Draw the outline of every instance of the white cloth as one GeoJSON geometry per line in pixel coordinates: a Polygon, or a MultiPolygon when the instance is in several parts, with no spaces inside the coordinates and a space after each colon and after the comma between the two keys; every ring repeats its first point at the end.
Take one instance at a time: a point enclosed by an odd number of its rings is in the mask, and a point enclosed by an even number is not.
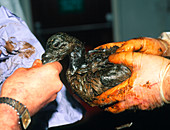
{"type": "Polygon", "coordinates": [[[168,42],[169,44],[170,42],[170,32],[165,32],[161,33],[162,34],[158,37],[168,42]]]}
{"type": "MultiPolygon", "coordinates": [[[[31,67],[32,63],[37,59],[41,59],[41,55],[44,53],[44,49],[36,38],[31,32],[25,22],[21,20],[22,19],[13,14],[7,9],[1,5],[0,10],[0,49],[2,53],[1,52],[0,59],[0,88],[0,90],[2,85],[6,78],[10,76],[16,69],[20,67],[24,67],[26,68],[31,67]],[[10,49],[6,46],[12,45],[12,49],[10,49]],[[28,45],[26,49],[25,45],[28,45]],[[29,52],[33,52],[33,54],[31,53],[29,52]]],[[[78,106],[74,106],[75,102],[70,102],[66,94],[66,89],[64,85],[62,89],[58,94],[56,100],[58,104],[53,111],[46,127],[51,127],[68,124],[73,123],[81,119],[82,117],[82,111],[78,106]]],[[[50,104],[45,110],[46,112],[51,111],[50,108],[50,104]]]]}
{"type": "Polygon", "coordinates": [[[57,109],[58,112],[56,112],[52,114],[52,118],[49,121],[49,127],[59,126],[68,124],[73,123],[81,119],[82,117],[82,111],[78,106],[78,104],[74,103],[72,102],[74,102],[72,98],[68,99],[69,97],[68,93],[67,92],[65,87],[63,87],[60,92],[61,93],[58,93],[56,100],[58,104],[57,109]]]}

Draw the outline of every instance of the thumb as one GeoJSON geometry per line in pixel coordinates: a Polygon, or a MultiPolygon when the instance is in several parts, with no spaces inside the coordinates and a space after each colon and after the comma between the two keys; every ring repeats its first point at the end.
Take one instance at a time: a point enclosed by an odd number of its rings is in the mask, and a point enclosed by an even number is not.
{"type": "Polygon", "coordinates": [[[126,41],[122,47],[118,48],[116,52],[129,52],[127,51],[132,52],[137,51],[141,49],[143,46],[143,38],[139,38],[137,39],[133,39],[126,41]]]}
{"type": "Polygon", "coordinates": [[[33,64],[32,67],[38,67],[42,66],[42,61],[40,59],[36,59],[33,64]]]}
{"type": "Polygon", "coordinates": [[[135,52],[119,52],[121,53],[116,53],[109,56],[109,62],[116,64],[122,64],[130,68],[130,69],[138,67],[141,65],[141,61],[142,57],[144,54],[135,52]]]}

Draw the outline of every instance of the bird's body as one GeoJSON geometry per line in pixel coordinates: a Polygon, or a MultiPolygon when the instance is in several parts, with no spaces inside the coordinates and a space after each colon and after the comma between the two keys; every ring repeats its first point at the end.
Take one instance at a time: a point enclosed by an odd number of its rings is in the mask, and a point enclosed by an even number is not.
{"type": "Polygon", "coordinates": [[[115,52],[118,47],[116,46],[111,47],[111,48],[91,50],[86,53],[82,42],[75,38],[64,33],[59,33],[55,35],[54,35],[48,39],[47,44],[47,49],[45,53],[42,58],[44,64],[45,63],[62,60],[66,55],[69,55],[70,60],[69,67],[66,74],[67,80],[73,90],[86,102],[90,105],[92,106],[97,105],[92,103],[96,96],[98,96],[107,90],[121,83],[130,77],[131,73],[129,69],[123,65],[110,63],[108,60],[108,57],[115,52]]]}

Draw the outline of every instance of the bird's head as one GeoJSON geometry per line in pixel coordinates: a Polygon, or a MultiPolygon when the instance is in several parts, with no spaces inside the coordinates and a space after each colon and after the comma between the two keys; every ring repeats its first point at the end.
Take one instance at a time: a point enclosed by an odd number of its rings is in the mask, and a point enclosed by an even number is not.
{"type": "Polygon", "coordinates": [[[81,41],[80,41],[74,37],[70,36],[65,33],[58,33],[54,35],[53,35],[48,39],[46,47],[46,52],[43,54],[42,59],[42,60],[44,64],[47,63],[51,62],[58,61],[62,60],[65,56],[72,52],[76,47],[81,48],[81,46],[83,46],[81,41]]]}

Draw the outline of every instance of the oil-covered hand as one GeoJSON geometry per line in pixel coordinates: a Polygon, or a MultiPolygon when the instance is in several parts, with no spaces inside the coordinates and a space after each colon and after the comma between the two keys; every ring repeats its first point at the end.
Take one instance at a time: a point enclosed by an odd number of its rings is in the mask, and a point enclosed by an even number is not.
{"type": "Polygon", "coordinates": [[[1,93],[0,97],[7,97],[15,99],[26,105],[29,111],[31,116],[33,115],[44,106],[48,103],[52,101],[56,98],[57,94],[60,90],[62,87],[62,83],[60,80],[59,73],[61,72],[62,68],[61,64],[58,62],[49,63],[44,65],[43,66],[41,60],[36,60],[31,68],[20,68],[15,71],[11,76],[7,78],[2,87],[1,93]]]}
{"type": "Polygon", "coordinates": [[[170,56],[170,48],[169,46],[170,42],[169,44],[166,40],[156,39],[147,37],[144,37],[140,38],[133,39],[126,41],[122,42],[118,42],[108,43],[100,46],[94,49],[105,48],[109,48],[116,45],[117,46],[120,48],[115,52],[128,52],[126,51],[141,52],[147,54],[159,55],[166,56],[170,56]]]}
{"type": "MultiPolygon", "coordinates": [[[[107,105],[108,107],[109,103],[111,106],[106,108],[106,110],[114,113],[118,113],[123,111],[127,109],[138,108],[144,110],[154,109],[155,108],[163,105],[163,101],[161,97],[160,91],[161,83],[163,76],[164,73],[169,73],[169,69],[165,72],[170,61],[168,59],[158,56],[133,52],[120,52],[122,53],[117,53],[112,55],[109,57],[109,61],[116,64],[123,64],[128,67],[131,71],[132,72],[131,77],[117,86],[114,87],[110,89],[103,93],[94,100],[94,103],[99,105],[102,106],[107,105]],[[113,105],[110,104],[115,104],[113,105]]],[[[169,77],[167,82],[163,84],[163,91],[165,95],[166,100],[170,101],[170,96],[169,77]]],[[[167,78],[166,76],[163,78],[167,78]]]]}

